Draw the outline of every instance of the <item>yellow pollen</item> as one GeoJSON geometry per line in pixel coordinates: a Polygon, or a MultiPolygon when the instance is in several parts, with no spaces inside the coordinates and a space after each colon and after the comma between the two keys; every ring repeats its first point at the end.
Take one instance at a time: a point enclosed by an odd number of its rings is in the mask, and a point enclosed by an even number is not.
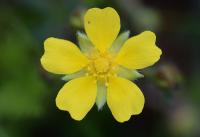
{"type": "Polygon", "coordinates": [[[95,69],[97,72],[98,73],[104,73],[108,71],[110,67],[110,64],[108,59],[103,57],[101,57],[97,58],[94,62],[94,65],[95,69]]]}
{"type": "Polygon", "coordinates": [[[113,56],[108,53],[106,53],[92,52],[94,53],[90,56],[89,57],[90,61],[87,67],[87,71],[88,75],[95,77],[96,80],[99,80],[104,81],[106,86],[108,85],[109,77],[113,76],[115,75],[115,71],[114,69],[116,65],[116,62],[115,64],[113,56]]]}

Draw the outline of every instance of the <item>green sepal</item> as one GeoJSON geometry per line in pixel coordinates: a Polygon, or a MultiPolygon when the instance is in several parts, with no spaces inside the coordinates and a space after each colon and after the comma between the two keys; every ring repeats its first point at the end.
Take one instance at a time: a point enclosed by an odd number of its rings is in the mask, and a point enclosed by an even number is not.
{"type": "Polygon", "coordinates": [[[81,70],[71,74],[68,74],[62,77],[61,79],[65,81],[68,81],[75,78],[81,77],[86,75],[86,70],[84,69],[81,70]]]}
{"type": "Polygon", "coordinates": [[[118,66],[116,69],[117,74],[120,78],[121,77],[131,80],[135,80],[141,78],[145,77],[143,76],[145,75],[140,74],[138,71],[129,69],[122,66],[118,66]]]}
{"type": "Polygon", "coordinates": [[[104,82],[100,80],[98,80],[97,83],[97,91],[96,104],[98,108],[98,110],[101,110],[104,105],[106,102],[107,90],[106,86],[104,82]]]}
{"type": "Polygon", "coordinates": [[[112,53],[118,53],[120,49],[123,45],[125,41],[129,38],[130,32],[131,31],[126,31],[122,33],[116,38],[116,39],[113,43],[110,49],[108,50],[112,53]]]}
{"type": "Polygon", "coordinates": [[[94,48],[93,44],[91,42],[85,33],[78,31],[77,34],[78,43],[82,52],[86,54],[89,54],[94,48]]]}

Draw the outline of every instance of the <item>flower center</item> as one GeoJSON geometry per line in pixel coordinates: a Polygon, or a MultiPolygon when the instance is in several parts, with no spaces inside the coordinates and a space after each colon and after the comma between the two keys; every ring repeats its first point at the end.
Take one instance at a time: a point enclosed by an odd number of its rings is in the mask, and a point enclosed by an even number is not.
{"type": "Polygon", "coordinates": [[[110,64],[109,60],[103,57],[100,57],[95,60],[94,61],[94,65],[95,69],[98,74],[103,73],[104,73],[108,72],[110,65],[110,64]]]}
{"type": "Polygon", "coordinates": [[[88,72],[88,75],[91,75],[95,77],[97,81],[98,80],[102,80],[106,82],[108,81],[108,79],[111,75],[115,75],[114,67],[115,69],[115,64],[113,60],[113,57],[109,54],[108,53],[104,54],[96,53],[89,57],[90,61],[90,62],[87,68],[88,72]]]}

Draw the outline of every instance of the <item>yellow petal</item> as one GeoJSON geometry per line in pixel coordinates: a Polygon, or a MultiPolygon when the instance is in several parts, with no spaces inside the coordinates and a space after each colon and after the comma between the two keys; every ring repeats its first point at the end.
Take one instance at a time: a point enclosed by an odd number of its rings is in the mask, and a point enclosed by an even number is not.
{"type": "Polygon", "coordinates": [[[75,79],[72,80],[65,84],[61,90],[59,92],[56,98],[56,104],[59,109],[63,110],[68,111],[73,119],[78,120],[82,120],[92,107],[94,105],[96,97],[97,92],[97,88],[95,80],[91,77],[87,76],[89,77],[83,77],[75,79]]]}
{"type": "Polygon", "coordinates": [[[116,61],[120,64],[130,69],[141,69],[152,65],[159,60],[161,53],[162,53],[160,49],[155,45],[156,37],[154,33],[149,31],[146,31],[136,36],[129,39],[125,42],[123,46],[119,52],[118,56],[116,57],[116,61]]]}
{"type": "Polygon", "coordinates": [[[92,42],[99,50],[103,52],[108,49],[116,38],[119,32],[120,28],[120,19],[118,14],[113,8],[109,7],[103,9],[95,8],[89,9],[86,13],[84,19],[85,30],[89,38],[92,42]]]}
{"type": "Polygon", "coordinates": [[[117,77],[112,77],[109,79],[109,83],[107,91],[107,103],[113,115],[118,122],[124,122],[129,120],[132,114],[133,115],[137,115],[137,114],[141,113],[142,110],[144,105],[144,97],[142,93],[138,87],[133,83],[130,81],[123,78],[117,77]]]}
{"type": "Polygon", "coordinates": [[[75,72],[79,70],[85,66],[88,62],[87,58],[82,54],[76,45],[69,41],[55,38],[47,38],[49,39],[45,40],[44,45],[45,52],[41,59],[41,63],[42,65],[47,71],[58,74],[67,74],[75,72]]]}

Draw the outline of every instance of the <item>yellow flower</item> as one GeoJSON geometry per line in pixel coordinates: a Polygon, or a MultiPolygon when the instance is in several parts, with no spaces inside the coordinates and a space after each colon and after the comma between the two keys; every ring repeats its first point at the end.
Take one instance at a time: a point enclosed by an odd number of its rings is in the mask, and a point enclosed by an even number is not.
{"type": "Polygon", "coordinates": [[[152,65],[159,60],[162,51],[155,45],[156,37],[154,33],[149,31],[146,31],[138,35],[128,39],[129,32],[125,32],[118,36],[120,29],[120,19],[118,14],[111,6],[103,9],[95,8],[89,9],[84,16],[84,23],[86,34],[78,32],[79,44],[81,50],[73,43],[69,41],[51,37],[44,41],[44,46],[45,52],[41,59],[42,66],[48,71],[57,74],[63,74],[67,75],[62,79],[69,80],[60,90],[56,98],[56,105],[61,110],[68,111],[73,119],[78,120],[82,120],[96,102],[99,109],[107,102],[108,105],[115,119],[119,122],[124,122],[129,120],[132,115],[136,115],[141,113],[144,105],[144,97],[140,89],[134,84],[130,80],[143,76],[137,72],[136,69],[141,69],[152,65]]]}

